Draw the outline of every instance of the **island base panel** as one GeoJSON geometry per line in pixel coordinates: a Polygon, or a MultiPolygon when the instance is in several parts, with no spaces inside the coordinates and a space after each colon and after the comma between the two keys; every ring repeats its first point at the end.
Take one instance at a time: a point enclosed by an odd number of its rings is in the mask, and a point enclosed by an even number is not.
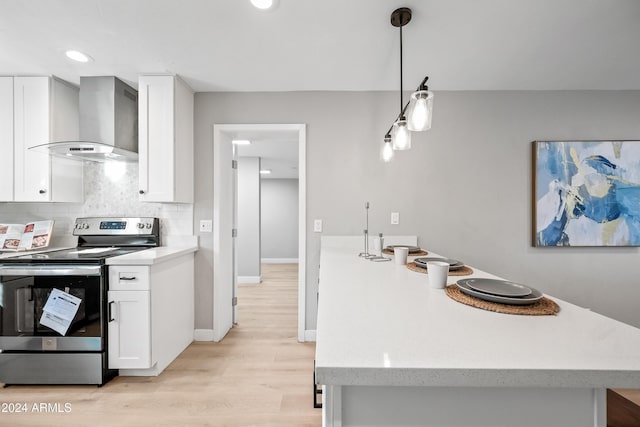
{"type": "Polygon", "coordinates": [[[578,388],[558,388],[430,387],[376,386],[325,386],[323,398],[323,427],[369,426],[403,426],[474,427],[481,426],[504,427],[542,427],[606,427],[606,389],[578,388]]]}

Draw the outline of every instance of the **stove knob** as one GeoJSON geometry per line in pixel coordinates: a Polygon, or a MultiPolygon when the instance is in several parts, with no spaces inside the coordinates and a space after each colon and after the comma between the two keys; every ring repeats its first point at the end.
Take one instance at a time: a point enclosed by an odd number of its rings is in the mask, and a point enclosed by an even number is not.
{"type": "Polygon", "coordinates": [[[83,225],[83,229],[88,229],[90,228],[88,223],[84,223],[83,225]]]}
{"type": "Polygon", "coordinates": [[[146,226],[147,229],[151,229],[152,228],[152,224],[151,223],[147,223],[146,226]]]}
{"type": "Polygon", "coordinates": [[[137,226],[139,229],[143,229],[144,228],[144,224],[142,223],[138,223],[137,226]]]}

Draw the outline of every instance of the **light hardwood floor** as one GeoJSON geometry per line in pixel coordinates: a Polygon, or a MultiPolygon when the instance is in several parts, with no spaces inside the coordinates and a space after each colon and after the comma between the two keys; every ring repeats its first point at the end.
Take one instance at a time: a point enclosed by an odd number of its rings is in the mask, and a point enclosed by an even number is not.
{"type": "Polygon", "coordinates": [[[159,377],[118,377],[101,388],[90,386],[11,386],[0,390],[0,403],[26,403],[29,411],[25,413],[10,414],[0,412],[0,426],[254,426],[321,426],[321,410],[313,408],[312,374],[315,344],[297,342],[297,264],[263,265],[263,283],[259,285],[240,285],[238,325],[231,330],[221,343],[193,343],[159,377]],[[50,413],[33,412],[33,405],[41,403],[57,404],[63,412],[65,403],[70,404],[70,412],[50,413]]]}

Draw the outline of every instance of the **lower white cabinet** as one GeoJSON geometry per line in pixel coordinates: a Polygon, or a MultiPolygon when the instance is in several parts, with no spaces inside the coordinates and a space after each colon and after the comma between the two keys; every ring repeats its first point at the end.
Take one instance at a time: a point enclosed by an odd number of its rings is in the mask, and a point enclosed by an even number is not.
{"type": "Polygon", "coordinates": [[[119,375],[140,376],[157,376],[194,340],[194,254],[190,253],[176,258],[150,265],[109,265],[109,280],[108,303],[109,307],[108,344],[109,369],[119,369],[119,375]]]}
{"type": "Polygon", "coordinates": [[[108,291],[109,305],[109,319],[108,328],[109,344],[108,353],[110,369],[151,368],[151,335],[150,312],[150,291],[108,291]]]}

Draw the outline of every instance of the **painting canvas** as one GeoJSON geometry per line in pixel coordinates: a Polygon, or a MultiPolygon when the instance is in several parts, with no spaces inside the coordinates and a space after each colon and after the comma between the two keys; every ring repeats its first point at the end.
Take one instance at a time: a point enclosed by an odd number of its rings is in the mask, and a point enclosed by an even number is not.
{"type": "Polygon", "coordinates": [[[534,185],[533,246],[640,246],[640,141],[535,141],[534,146],[534,185]]]}

